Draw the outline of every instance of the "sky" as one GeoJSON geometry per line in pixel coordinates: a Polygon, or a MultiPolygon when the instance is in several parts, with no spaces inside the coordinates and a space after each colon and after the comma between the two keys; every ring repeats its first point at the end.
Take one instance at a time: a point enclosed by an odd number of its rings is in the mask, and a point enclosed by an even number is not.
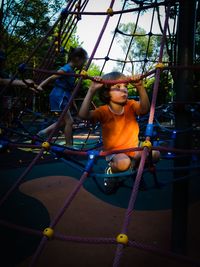
{"type": "MultiPolygon", "coordinates": [[[[78,22],[77,29],[77,35],[79,36],[79,40],[84,43],[82,46],[86,49],[89,55],[91,54],[95,45],[100,32],[104,23],[106,16],[100,15],[82,15],[82,19],[78,22]]],[[[99,58],[103,58],[107,55],[110,44],[112,39],[113,33],[116,27],[119,15],[115,15],[110,17],[109,21],[100,44],[96,53],[95,57],[99,58]]],[[[85,10],[91,12],[106,12],[109,6],[111,1],[107,0],[90,0],[85,10]]],[[[149,11],[143,15],[141,15],[138,22],[138,26],[146,30],[147,34],[150,29],[150,25],[152,18],[152,12],[149,11]]],[[[125,51],[123,51],[118,43],[114,41],[113,47],[110,54],[110,58],[118,58],[125,59],[125,51]]],[[[136,16],[132,13],[126,13],[122,15],[121,22],[125,23],[132,22],[136,22],[136,16]]],[[[112,61],[107,61],[104,72],[110,72],[115,67],[116,63],[112,61]]],[[[115,0],[115,3],[113,7],[113,11],[118,11],[122,9],[123,1],[119,0],[115,0]]],[[[157,17],[155,17],[153,27],[153,33],[160,33],[159,26],[158,27],[157,17]]],[[[101,67],[104,61],[94,60],[93,62],[101,67]]],[[[165,16],[164,10],[161,11],[162,23],[165,16]]]]}

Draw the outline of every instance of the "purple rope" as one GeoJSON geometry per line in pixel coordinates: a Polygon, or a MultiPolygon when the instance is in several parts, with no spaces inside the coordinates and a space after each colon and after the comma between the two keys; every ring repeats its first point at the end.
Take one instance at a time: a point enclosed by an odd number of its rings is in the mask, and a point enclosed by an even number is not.
{"type": "MultiPolygon", "coordinates": [[[[132,77],[126,77],[128,78],[117,80],[101,80],[101,83],[105,84],[109,84],[109,85],[113,84],[122,83],[131,83],[132,81],[132,77]]],[[[89,79],[93,81],[95,81],[94,77],[92,76],[82,74],[72,73],[61,73],[60,76],[72,76],[78,78],[89,79]]],[[[48,74],[58,74],[58,72],[54,70],[50,70],[34,68],[27,67],[24,69],[28,70],[32,70],[34,72],[40,72],[48,74]]],[[[141,79],[145,78],[155,73],[157,71],[154,69],[142,75],[141,74],[141,79]]],[[[92,59],[90,62],[91,63],[92,59]]],[[[88,65],[87,68],[88,70],[88,65]]]]}
{"type": "Polygon", "coordinates": [[[46,241],[48,241],[48,238],[45,236],[44,235],[38,247],[37,248],[37,249],[29,265],[29,267],[33,267],[35,265],[36,261],[42,252],[42,251],[44,248],[46,244],[46,241]]]}
{"type": "MultiPolygon", "coordinates": [[[[54,133],[58,127],[65,114],[68,110],[71,105],[74,98],[79,89],[83,78],[81,77],[70,98],[68,103],[65,107],[58,120],[57,124],[55,128],[52,132],[47,140],[47,142],[51,141],[52,138],[54,133]]],[[[110,16],[108,13],[107,16],[103,26],[96,43],[92,53],[89,59],[85,68],[87,70],[89,67],[95,54],[103,35],[107,25],[110,18],[110,16]]],[[[39,247],[36,252],[32,261],[31,265],[32,267],[34,263],[40,254],[44,246],[44,243],[47,241],[43,238],[39,247]]],[[[62,215],[64,211],[62,209],[60,212],[51,224],[51,226],[55,226],[57,222],[62,215]]],[[[73,197],[74,192],[73,191],[69,198],[65,204],[66,208],[72,200],[74,196],[73,197]]],[[[112,8],[114,4],[115,0],[112,0],[110,6],[110,8],[112,8]]],[[[87,174],[85,178],[83,173],[82,179],[86,180],[87,174]]]]}
{"type": "MultiPolygon", "coordinates": [[[[138,172],[133,189],[126,214],[125,219],[122,230],[123,234],[127,232],[127,228],[129,223],[131,214],[132,214],[137,195],[138,190],[143,171],[146,158],[148,154],[148,149],[144,148],[141,159],[139,167],[138,172]]],[[[82,185],[88,176],[88,172],[84,172],[77,186],[74,190],[66,200],[63,207],[57,215],[53,221],[50,226],[53,228],[58,222],[64,213],[66,209],[70,204],[80,189],[82,185]]],[[[34,266],[33,265],[44,247],[47,240],[47,236],[44,236],[34,256],[30,266],[34,266]]],[[[87,69],[90,64],[99,44],[100,41],[109,19],[109,15],[108,15],[105,22],[101,33],[98,39],[92,55],[85,69],[87,69]]],[[[14,186],[15,189],[25,175],[26,175],[43,152],[42,148],[40,152],[36,157],[14,186]]],[[[123,245],[118,243],[117,250],[117,254],[115,258],[114,265],[115,267],[119,265],[119,263],[123,250],[123,245]]],[[[155,105],[158,87],[158,83],[155,83],[155,89],[154,94],[155,96],[152,101],[152,106],[155,105]]],[[[160,54],[159,61],[161,61],[163,52],[164,42],[165,37],[163,39],[163,44],[160,54]]],[[[160,69],[157,69],[156,74],[156,82],[160,77],[160,69]]],[[[151,109],[149,121],[154,117],[154,111],[151,109]]],[[[113,7],[114,0],[111,3],[110,7],[113,7]]],[[[76,238],[77,243],[82,240],[77,238],[76,238]]],[[[70,102],[67,108],[66,106],[66,112],[69,107],[70,102]]],[[[51,135],[48,139],[51,140],[51,135]]],[[[72,237],[67,238],[72,240],[72,237]]],[[[111,240],[113,243],[114,241],[112,238],[111,240]]],[[[13,191],[12,189],[7,192],[13,191]]],[[[73,96],[71,98],[73,101],[73,96]]],[[[65,236],[64,239],[67,239],[65,236]]],[[[64,113],[65,109],[63,112],[64,113]]],[[[53,132],[52,135],[53,137],[53,132]]]]}
{"type": "MultiPolygon", "coordinates": [[[[144,146],[144,149],[142,153],[138,171],[134,185],[129,202],[129,204],[126,212],[125,215],[124,223],[123,224],[121,233],[125,234],[127,233],[127,229],[130,221],[131,216],[133,212],[134,206],[136,200],[140,182],[141,180],[142,174],[144,169],[145,161],[148,155],[148,148],[144,146]]],[[[153,96],[151,106],[149,119],[149,123],[152,123],[154,116],[156,100],[160,76],[160,69],[156,69],[156,81],[154,85],[153,96]]],[[[168,9],[166,15],[164,27],[164,35],[161,41],[161,45],[159,57],[159,62],[161,62],[163,54],[163,52],[165,41],[165,37],[167,29],[169,16],[170,6],[168,6],[168,9]]],[[[113,265],[114,267],[118,267],[120,262],[121,257],[123,253],[123,249],[124,247],[120,244],[118,244],[117,248],[113,265]]]]}
{"type": "MultiPolygon", "coordinates": [[[[74,189],[64,202],[63,206],[57,214],[53,220],[50,224],[49,228],[54,228],[58,222],[61,218],[65,211],[69,206],[72,201],[75,197],[77,193],[78,193],[87,177],[88,177],[90,169],[91,169],[94,162],[94,158],[91,165],[90,163],[90,168],[82,174],[82,175],[78,183],[74,189]]],[[[49,239],[45,236],[44,236],[41,241],[31,261],[30,266],[30,267],[34,266],[41,253],[45,246],[46,242],[49,239]]]]}
{"type": "MultiPolygon", "coordinates": [[[[139,187],[142,175],[144,168],[145,163],[147,155],[148,155],[148,149],[145,147],[142,153],[140,162],[137,174],[133,188],[129,202],[129,204],[125,214],[124,222],[122,228],[121,233],[126,234],[127,232],[128,225],[130,221],[131,216],[133,212],[134,206],[136,200],[139,187]]],[[[118,267],[120,262],[121,257],[123,253],[123,248],[125,247],[121,244],[118,244],[114,260],[113,267],[118,267]]]]}
{"type": "MultiPolygon", "coordinates": [[[[50,34],[55,28],[59,22],[62,18],[61,15],[55,22],[53,26],[49,29],[45,35],[36,46],[30,54],[29,56],[24,63],[25,64],[27,64],[33,56],[38,49],[47,38],[50,34]]],[[[18,71],[16,71],[16,72],[13,76],[8,84],[1,90],[0,95],[1,96],[10,85],[16,78],[18,74],[18,71]]],[[[68,8],[70,2],[69,2],[66,8],[68,8]]],[[[72,3],[73,0],[71,0],[72,3]]]]}
{"type": "Polygon", "coordinates": [[[35,158],[33,160],[22,174],[18,179],[13,185],[6,193],[2,198],[0,201],[0,206],[5,202],[10,195],[20,184],[24,178],[30,171],[37,161],[42,155],[44,151],[44,148],[42,148],[35,158]]]}
{"type": "Polygon", "coordinates": [[[13,144],[15,143],[10,143],[9,146],[10,148],[14,147],[21,148],[28,148],[37,149],[41,149],[41,145],[28,144],[24,143],[17,143],[13,144]]]}
{"type": "Polygon", "coordinates": [[[198,149],[181,149],[166,147],[159,146],[155,147],[152,147],[153,150],[157,150],[161,151],[170,152],[181,153],[192,154],[196,153],[194,154],[199,154],[200,152],[200,150],[198,149]]]}
{"type": "Polygon", "coordinates": [[[17,225],[14,224],[3,220],[0,220],[0,225],[13,229],[18,230],[18,231],[23,232],[29,234],[40,236],[40,237],[44,235],[40,232],[42,231],[32,229],[25,227],[24,227],[17,225]]]}
{"type": "Polygon", "coordinates": [[[133,212],[134,206],[136,200],[139,187],[142,175],[144,168],[145,163],[147,155],[148,155],[148,149],[145,147],[142,153],[140,162],[137,174],[133,188],[129,202],[129,203],[128,207],[126,211],[125,218],[122,229],[121,233],[125,233],[126,235],[127,231],[128,225],[130,221],[130,216],[131,216],[133,212]]]}
{"type": "Polygon", "coordinates": [[[129,55],[132,44],[135,37],[135,34],[138,27],[138,23],[140,15],[141,10],[139,10],[137,16],[134,28],[131,39],[129,43],[127,51],[124,59],[124,63],[121,71],[123,74],[123,72],[125,68],[126,62],[129,55]]]}
{"type": "MultiPolygon", "coordinates": [[[[51,141],[51,140],[53,136],[60,124],[66,113],[69,109],[73,102],[74,97],[75,97],[79,90],[81,85],[82,81],[83,78],[81,77],[78,83],[74,89],[70,98],[67,104],[61,114],[54,129],[53,130],[50,134],[47,140],[48,142],[51,141]]],[[[86,71],[89,67],[97,50],[98,47],[103,35],[109,20],[110,16],[111,15],[107,15],[107,16],[105,20],[104,24],[97,40],[95,46],[91,55],[86,65],[85,69],[86,71]]],[[[115,1],[115,0],[112,0],[110,6],[111,9],[113,5],[115,1]]]]}
{"type": "MultiPolygon", "coordinates": [[[[117,244],[116,238],[96,237],[86,237],[68,236],[64,235],[60,233],[54,233],[53,238],[59,240],[67,242],[71,242],[89,244],[117,244]]],[[[4,226],[11,229],[17,230],[24,233],[33,235],[37,236],[42,237],[44,236],[42,231],[28,228],[23,226],[16,225],[12,223],[2,220],[0,220],[0,225],[4,226]]]]}
{"type": "MultiPolygon", "coordinates": [[[[63,45],[64,48],[66,44],[69,39],[70,38],[73,31],[72,26],[75,20],[75,17],[71,22],[71,16],[69,20],[68,16],[64,18],[61,18],[60,22],[59,33],[59,38],[58,36],[59,40],[61,35],[61,30],[62,26],[63,26],[62,33],[62,38],[61,45],[63,41],[66,40],[65,45],[63,45]],[[64,27],[62,23],[64,24],[64,20],[65,21],[68,20],[64,27]],[[68,29],[66,32],[66,28],[68,27],[68,29]],[[71,23],[70,27],[69,24],[69,23],[71,23]],[[68,32],[72,31],[71,32],[71,33],[68,32]],[[67,41],[66,39],[67,36],[67,41]]],[[[48,50],[46,56],[43,60],[44,61],[40,64],[40,68],[45,67],[46,69],[53,65],[54,60],[55,62],[56,54],[58,54],[54,51],[55,45],[53,40],[51,46],[48,50]]],[[[74,4],[75,6],[75,2],[71,2],[71,8],[69,3],[68,7],[65,9],[69,11],[72,10],[73,6],[74,4]]],[[[37,81],[42,81],[40,80],[44,79],[44,75],[40,74],[37,77],[37,81]]]]}
{"type": "MultiPolygon", "coordinates": [[[[162,256],[169,257],[169,258],[188,263],[192,263],[194,267],[195,266],[200,266],[200,262],[191,258],[177,254],[173,253],[173,252],[160,249],[154,246],[150,245],[143,244],[135,241],[129,241],[128,244],[129,247],[133,247],[139,249],[141,249],[145,251],[161,255],[162,256]]],[[[86,237],[68,236],[58,233],[54,233],[54,239],[60,240],[61,241],[78,243],[91,244],[97,245],[102,244],[118,244],[115,238],[92,237],[86,237]]],[[[0,220],[0,225],[13,229],[17,230],[24,233],[39,236],[43,236],[43,234],[41,231],[32,229],[14,224],[6,221],[0,220]]]]}
{"type": "MultiPolygon", "coordinates": [[[[150,5],[140,7],[136,8],[129,9],[125,10],[113,11],[113,13],[111,14],[115,15],[124,13],[128,13],[133,12],[145,10],[152,8],[158,7],[161,6],[165,6],[167,2],[171,2],[169,1],[165,1],[163,2],[150,4],[150,5]]],[[[69,14],[82,15],[106,15],[109,13],[105,12],[69,12],[69,14]]]]}
{"type": "Polygon", "coordinates": [[[95,238],[87,237],[81,237],[71,236],[67,236],[57,233],[53,236],[57,239],[62,241],[71,242],[79,243],[90,244],[116,244],[117,242],[115,238],[109,238],[93,237],[95,238]]]}
{"type": "MultiPolygon", "coordinates": [[[[187,154],[200,154],[200,150],[196,149],[180,149],[167,147],[161,146],[155,146],[157,147],[152,146],[152,150],[156,150],[162,152],[172,152],[182,154],[180,153],[187,154]]],[[[132,147],[134,148],[116,150],[106,151],[101,151],[98,156],[100,157],[104,157],[109,155],[114,154],[129,152],[134,151],[141,151],[144,149],[141,147],[132,147]]],[[[34,144],[20,143],[10,143],[9,146],[9,148],[25,148],[40,149],[41,147],[41,145],[34,144]]],[[[68,155],[75,155],[86,156],[88,155],[87,151],[79,150],[76,151],[76,150],[65,149],[62,153],[68,155]]],[[[54,147],[57,147],[56,144],[53,144],[53,148],[54,147]]],[[[53,152],[55,150],[52,148],[53,152]]]]}
{"type": "MultiPolygon", "coordinates": [[[[105,20],[104,24],[98,38],[95,46],[86,66],[86,70],[88,69],[90,65],[98,47],[103,35],[108,23],[110,18],[110,16],[108,13],[107,16],[105,20]]],[[[115,0],[111,0],[111,2],[109,8],[112,8],[114,4],[115,0]]]]}
{"type": "MultiPolygon", "coordinates": [[[[38,154],[33,160],[28,167],[24,172],[19,178],[15,184],[11,187],[5,195],[0,201],[0,207],[8,197],[16,188],[21,182],[26,175],[27,175],[39,158],[43,153],[44,149],[41,149],[41,150],[38,154]]],[[[50,142],[53,136],[60,124],[65,115],[72,103],[74,98],[78,91],[80,87],[82,81],[82,77],[79,81],[72,94],[67,105],[65,107],[60,116],[58,120],[55,128],[50,134],[46,142],[50,142]]],[[[98,39],[95,46],[90,58],[87,63],[86,70],[88,69],[100,42],[101,39],[108,23],[110,16],[111,15],[107,15],[105,22],[101,31],[98,39]]],[[[42,38],[40,42],[36,47],[29,57],[26,61],[26,64],[30,59],[31,57],[37,49],[58,23],[61,18],[59,18],[47,33],[44,38],[42,38]]],[[[110,8],[112,8],[113,4],[114,4],[115,0],[111,0],[110,8]]],[[[14,78],[17,74],[17,73],[13,76],[14,78]]],[[[13,78],[11,82],[14,80],[13,78]]]]}
{"type": "Polygon", "coordinates": [[[139,243],[135,241],[129,241],[128,245],[131,247],[135,247],[135,248],[144,250],[146,251],[155,253],[160,255],[163,256],[171,258],[176,259],[179,261],[182,261],[188,263],[192,263],[193,265],[191,266],[200,266],[200,261],[194,260],[188,257],[173,253],[169,251],[163,250],[156,247],[140,243],[139,243]]]}
{"type": "Polygon", "coordinates": [[[63,206],[59,212],[57,214],[52,222],[51,221],[50,227],[53,228],[57,225],[58,221],[60,220],[64,213],[67,208],[68,208],[72,201],[75,197],[77,193],[78,193],[87,177],[88,177],[89,173],[85,171],[82,175],[80,179],[78,184],[77,185],[68,197],[63,205],[63,206]]]}
{"type": "Polygon", "coordinates": [[[120,265],[120,261],[123,253],[124,246],[122,244],[118,244],[117,247],[115,256],[113,264],[113,267],[118,267],[120,265]]]}
{"type": "MultiPolygon", "coordinates": [[[[115,31],[109,47],[106,56],[108,58],[113,44],[115,37],[117,33],[115,29],[115,31]]],[[[122,17],[122,15],[121,13],[118,19],[117,26],[116,24],[116,29],[118,28],[122,17]]],[[[101,75],[103,71],[107,61],[106,61],[104,57],[104,63],[101,69],[100,73],[101,75]]],[[[122,9],[123,11],[126,5],[126,2],[128,1],[125,0],[124,1],[122,9]]]]}
{"type": "MultiPolygon", "coordinates": [[[[155,111],[155,107],[156,103],[158,90],[159,86],[160,77],[161,69],[159,68],[157,68],[155,76],[155,81],[153,91],[152,101],[150,111],[148,123],[151,124],[153,123],[155,111]]],[[[166,12],[166,16],[165,20],[163,33],[160,47],[159,60],[159,62],[162,62],[163,53],[164,49],[165,42],[166,40],[166,36],[168,27],[168,23],[170,11],[170,6],[168,6],[168,8],[166,12]]]]}

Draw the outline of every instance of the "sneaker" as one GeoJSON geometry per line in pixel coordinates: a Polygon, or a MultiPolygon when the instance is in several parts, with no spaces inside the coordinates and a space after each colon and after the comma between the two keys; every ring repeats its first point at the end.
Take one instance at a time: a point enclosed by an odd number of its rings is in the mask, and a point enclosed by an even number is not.
{"type": "MultiPolygon", "coordinates": [[[[104,177],[104,183],[105,193],[108,194],[112,194],[116,192],[119,186],[119,182],[117,177],[104,177]]],[[[105,170],[105,174],[108,175],[112,174],[112,170],[110,166],[108,166],[105,170]]]]}
{"type": "Polygon", "coordinates": [[[112,174],[112,170],[111,166],[108,166],[105,170],[105,174],[112,174]]]}

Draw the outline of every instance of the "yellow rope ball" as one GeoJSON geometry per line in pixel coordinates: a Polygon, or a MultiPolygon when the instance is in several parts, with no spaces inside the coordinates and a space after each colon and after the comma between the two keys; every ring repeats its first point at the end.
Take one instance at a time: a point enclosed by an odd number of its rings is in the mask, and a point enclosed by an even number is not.
{"type": "Polygon", "coordinates": [[[55,37],[58,37],[59,35],[58,31],[57,33],[56,31],[54,34],[55,37]]]}
{"type": "Polygon", "coordinates": [[[42,143],[42,148],[46,149],[47,150],[51,149],[50,148],[50,143],[45,141],[45,142],[42,143]]]}
{"type": "Polygon", "coordinates": [[[43,230],[43,235],[49,238],[50,240],[52,238],[54,234],[54,230],[52,228],[48,227],[43,230]]]}
{"type": "Polygon", "coordinates": [[[108,15],[113,16],[113,9],[112,8],[108,8],[107,10],[107,14],[110,14],[108,15]]]}
{"type": "Polygon", "coordinates": [[[158,62],[160,63],[157,63],[155,67],[156,69],[158,68],[162,69],[160,68],[164,68],[164,64],[162,62],[158,62]]]}
{"type": "Polygon", "coordinates": [[[128,241],[128,236],[125,234],[120,234],[116,237],[116,241],[121,244],[127,245],[128,241]]]}
{"type": "Polygon", "coordinates": [[[87,76],[88,75],[87,71],[83,70],[82,70],[80,74],[83,76],[87,76]]]}
{"type": "Polygon", "coordinates": [[[152,143],[150,141],[146,140],[142,143],[142,147],[146,147],[150,149],[152,148],[152,143]]]}

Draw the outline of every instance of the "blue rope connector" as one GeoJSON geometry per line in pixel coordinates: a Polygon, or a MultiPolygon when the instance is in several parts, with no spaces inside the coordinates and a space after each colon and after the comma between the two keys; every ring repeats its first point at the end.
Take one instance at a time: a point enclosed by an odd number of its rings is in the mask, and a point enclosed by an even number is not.
{"type": "Polygon", "coordinates": [[[8,141],[0,140],[0,152],[5,152],[8,147],[9,143],[8,141]]]}
{"type": "Polygon", "coordinates": [[[64,47],[61,47],[60,50],[61,54],[63,54],[64,55],[66,51],[65,51],[64,47]]]}
{"type": "Polygon", "coordinates": [[[173,130],[171,136],[172,139],[176,139],[177,135],[177,131],[175,130],[173,130]]]}
{"type": "Polygon", "coordinates": [[[64,17],[66,17],[69,13],[68,9],[66,8],[64,8],[61,12],[61,16],[64,17]]]}
{"type": "Polygon", "coordinates": [[[153,133],[153,124],[147,124],[146,128],[145,135],[146,136],[152,137],[153,133]]]}
{"type": "Polygon", "coordinates": [[[63,147],[52,146],[51,148],[51,152],[54,153],[55,153],[56,157],[59,158],[64,157],[65,156],[64,152],[65,148],[63,147]]]}
{"type": "Polygon", "coordinates": [[[109,61],[110,59],[107,55],[105,58],[105,61],[109,61]]]}
{"type": "Polygon", "coordinates": [[[19,65],[18,69],[20,72],[24,72],[26,67],[26,65],[27,64],[23,63],[19,65]]]}
{"type": "Polygon", "coordinates": [[[100,152],[95,150],[90,150],[92,151],[88,151],[88,159],[85,169],[86,172],[89,172],[91,169],[94,163],[96,156],[98,156],[100,152]]]}

